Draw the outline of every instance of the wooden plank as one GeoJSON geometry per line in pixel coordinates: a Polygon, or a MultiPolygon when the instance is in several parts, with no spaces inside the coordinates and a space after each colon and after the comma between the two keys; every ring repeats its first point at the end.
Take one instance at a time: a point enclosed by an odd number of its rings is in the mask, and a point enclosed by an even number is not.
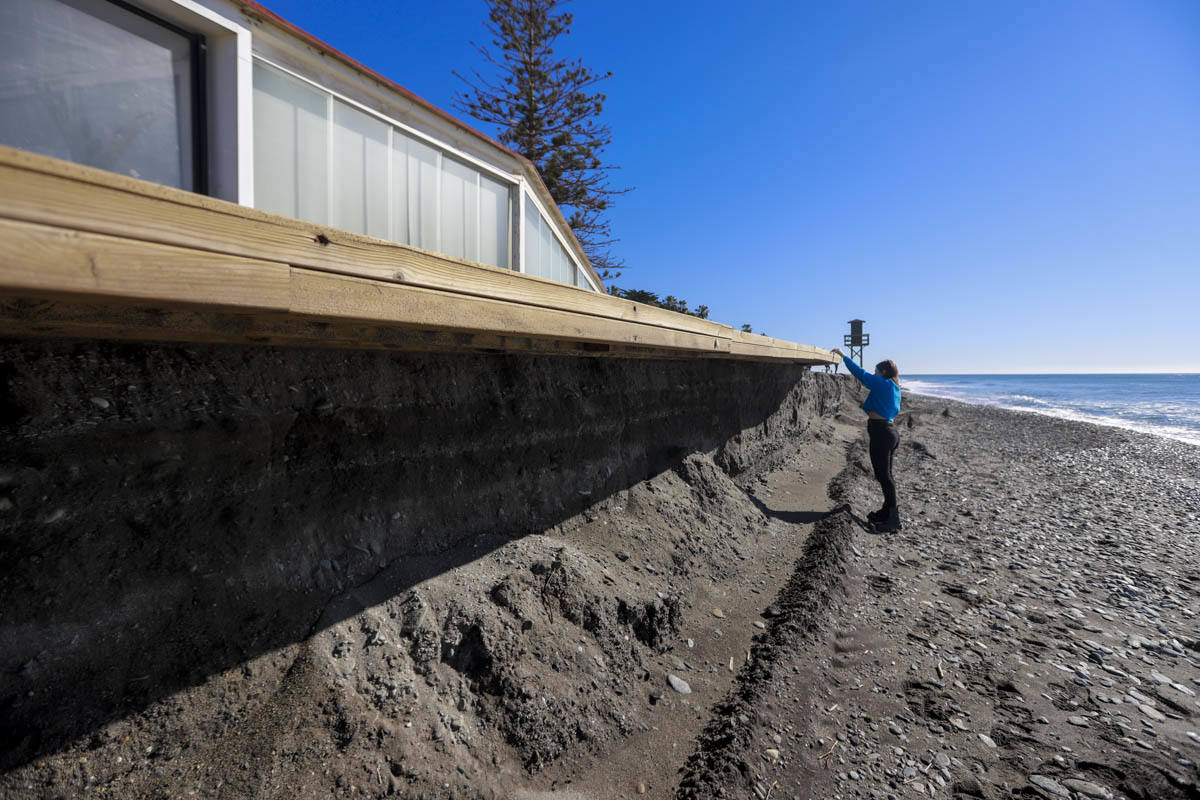
{"type": "Polygon", "coordinates": [[[809,364],[822,364],[831,363],[834,359],[831,353],[823,349],[738,330],[732,333],[731,354],[735,356],[749,357],[764,356],[770,358],[786,358],[809,364]]]}
{"type": "Polygon", "coordinates": [[[162,308],[184,305],[212,308],[241,308],[291,316],[389,328],[400,327],[441,331],[670,349],[707,355],[729,351],[729,340],[636,323],[419,288],[181,248],[60,229],[32,223],[0,220],[0,293],[38,298],[90,298],[95,302],[152,301],[162,308]]]}
{"type": "Polygon", "coordinates": [[[0,290],[7,292],[59,293],[158,301],[167,304],[189,304],[287,311],[289,296],[289,267],[284,264],[236,257],[67,230],[31,223],[0,220],[0,290]]]}
{"type": "MultiPolygon", "coordinates": [[[[180,304],[277,312],[303,321],[276,331],[279,320],[240,320],[233,331],[208,331],[199,323],[187,323],[188,336],[240,342],[253,335],[297,343],[334,341],[328,336],[316,336],[315,319],[374,341],[399,328],[386,346],[466,347],[489,349],[547,352],[553,351],[731,357],[829,364],[834,356],[821,349],[733,330],[728,326],[496,268],[465,263],[417,249],[324,228],[198,195],[0,146],[0,292],[46,299],[152,301],[164,308],[180,304]]],[[[74,321],[58,330],[106,329],[113,335],[119,323],[74,321]]],[[[147,328],[134,326],[127,333],[135,338],[146,335],[147,328]]],[[[27,318],[15,327],[36,325],[27,318]]],[[[350,340],[332,346],[356,346],[350,340]]]]}
{"type": "Polygon", "coordinates": [[[483,298],[463,296],[294,267],[291,273],[291,313],[308,317],[344,321],[371,321],[378,324],[502,334],[509,333],[540,337],[690,351],[698,355],[729,353],[730,340],[659,327],[483,298]]]}
{"type": "Polygon", "coordinates": [[[465,262],[423,250],[274,215],[215,199],[43,156],[0,146],[0,217],[250,258],[267,260],[416,287],[452,292],[635,322],[703,335],[728,337],[732,330],[729,326],[504,269],[465,262]]]}
{"type": "Polygon", "coordinates": [[[665,358],[696,358],[695,353],[659,348],[560,340],[525,336],[444,331],[382,326],[368,323],[338,322],[232,310],[215,311],[191,308],[170,308],[133,302],[102,302],[86,297],[0,296],[0,336],[105,339],[163,342],[182,342],[432,352],[524,353],[578,357],[665,358]]]}

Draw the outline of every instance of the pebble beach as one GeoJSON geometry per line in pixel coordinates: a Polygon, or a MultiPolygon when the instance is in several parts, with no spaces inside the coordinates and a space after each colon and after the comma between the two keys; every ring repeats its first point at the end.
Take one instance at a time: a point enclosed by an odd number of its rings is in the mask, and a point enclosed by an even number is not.
{"type": "MultiPolygon", "coordinates": [[[[748,796],[760,798],[1123,798],[1169,800],[1200,796],[1200,447],[1169,439],[1033,414],[911,395],[898,422],[902,441],[895,466],[905,524],[900,534],[871,535],[858,522],[879,503],[863,439],[851,445],[850,466],[833,488],[852,508],[841,528],[847,538],[845,569],[823,629],[795,633],[750,706],[766,709],[742,741],[742,762],[749,772],[748,796]],[[800,690],[802,676],[823,678],[800,690]]],[[[743,796],[712,775],[700,775],[687,796],[743,796]]]]}

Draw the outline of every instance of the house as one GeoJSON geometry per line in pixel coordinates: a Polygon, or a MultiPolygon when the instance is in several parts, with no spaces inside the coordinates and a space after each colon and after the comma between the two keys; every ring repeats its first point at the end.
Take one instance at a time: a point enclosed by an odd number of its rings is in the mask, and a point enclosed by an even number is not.
{"type": "Polygon", "coordinates": [[[249,0],[7,0],[0,12],[0,109],[0,143],[344,230],[595,290],[603,287],[530,162],[249,0]]]}
{"type": "Polygon", "coordinates": [[[548,353],[625,356],[731,357],[828,364],[832,356],[824,350],[733,330],[725,325],[609,296],[531,162],[249,0],[6,0],[0,7],[0,334],[548,353]]]}

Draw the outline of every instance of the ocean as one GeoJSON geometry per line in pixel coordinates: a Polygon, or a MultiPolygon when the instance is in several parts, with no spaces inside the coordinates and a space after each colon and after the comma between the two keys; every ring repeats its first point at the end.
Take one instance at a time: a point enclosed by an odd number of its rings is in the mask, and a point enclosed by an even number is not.
{"type": "Polygon", "coordinates": [[[914,393],[1037,413],[1141,431],[1200,445],[1200,374],[1059,374],[1005,375],[921,375],[901,376],[902,387],[914,393]]]}

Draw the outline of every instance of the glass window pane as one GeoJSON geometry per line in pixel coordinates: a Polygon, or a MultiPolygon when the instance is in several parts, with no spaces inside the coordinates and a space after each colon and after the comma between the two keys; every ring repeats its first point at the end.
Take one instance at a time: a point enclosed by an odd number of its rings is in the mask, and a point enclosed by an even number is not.
{"type": "Polygon", "coordinates": [[[254,65],[255,206],[261,209],[322,224],[328,224],[328,173],[329,95],[278,71],[260,64],[254,65]]]}
{"type": "Polygon", "coordinates": [[[524,195],[524,227],[522,231],[523,271],[529,274],[537,274],[537,257],[540,244],[539,223],[540,216],[536,206],[530,197],[524,195]]]}
{"type": "Polygon", "coordinates": [[[509,267],[509,199],[510,193],[508,185],[481,174],[480,179],[480,262],[505,268],[509,267]]]}
{"type": "Polygon", "coordinates": [[[339,101],[334,101],[333,108],[333,199],[331,222],[333,227],[383,238],[388,237],[388,124],[339,101]]]}
{"type": "Polygon", "coordinates": [[[398,130],[392,129],[392,162],[389,189],[390,193],[391,223],[390,238],[395,241],[408,244],[412,244],[412,237],[409,231],[408,155],[408,138],[398,130]]]}
{"type": "Polygon", "coordinates": [[[548,221],[543,216],[540,220],[540,234],[541,242],[540,249],[542,276],[556,280],[556,262],[558,247],[552,228],[548,221]]]}
{"type": "Polygon", "coordinates": [[[406,178],[407,184],[407,239],[398,239],[412,245],[431,250],[438,250],[438,194],[439,188],[438,171],[439,152],[425,144],[396,132],[395,136],[406,140],[407,160],[406,178]]]}
{"type": "Polygon", "coordinates": [[[2,0],[0,8],[0,143],[180,188],[194,188],[192,139],[191,46],[188,38],[103,0],[2,0]]]}
{"type": "Polygon", "coordinates": [[[449,255],[474,261],[478,261],[478,206],[477,171],[466,165],[444,157],[441,190],[441,251],[449,255]]]}
{"type": "Polygon", "coordinates": [[[567,283],[571,282],[565,267],[568,267],[568,260],[566,260],[566,252],[560,244],[556,241],[554,244],[554,279],[567,283]]]}

